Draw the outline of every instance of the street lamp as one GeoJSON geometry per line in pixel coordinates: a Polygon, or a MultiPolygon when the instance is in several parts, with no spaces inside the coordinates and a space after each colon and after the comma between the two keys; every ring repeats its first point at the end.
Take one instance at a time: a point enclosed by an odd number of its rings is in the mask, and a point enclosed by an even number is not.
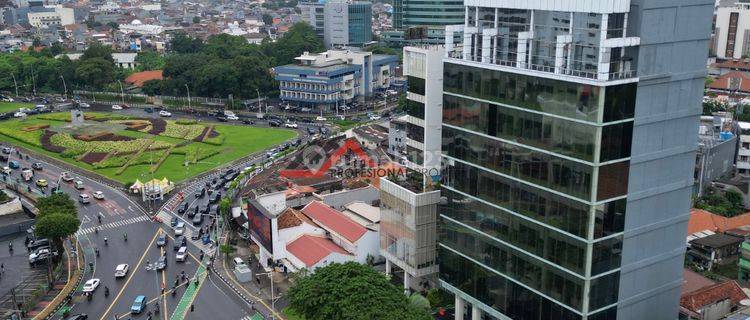
{"type": "Polygon", "coordinates": [[[18,87],[15,76],[12,71],[11,74],[11,75],[13,79],[15,89],[16,97],[20,96],[19,95],[18,91],[18,87]]]}
{"type": "Polygon", "coordinates": [[[258,112],[260,113],[262,112],[261,107],[261,100],[259,91],[256,87],[256,92],[258,96],[258,112]]]}
{"type": "Polygon", "coordinates": [[[118,83],[120,87],[121,91],[121,101],[123,105],[125,104],[124,99],[124,92],[122,84],[120,80],[117,80],[118,83]]]}
{"type": "Polygon", "coordinates": [[[187,92],[188,101],[189,109],[191,109],[191,100],[189,88],[188,84],[185,84],[185,85],[187,92]]]}
{"type": "Polygon", "coordinates": [[[64,77],[63,75],[60,75],[60,77],[62,80],[64,88],[64,97],[66,101],[67,99],[67,89],[64,77]]]}
{"type": "Polygon", "coordinates": [[[275,320],[276,311],[275,307],[275,303],[273,281],[272,274],[273,276],[273,271],[265,273],[258,273],[255,275],[264,275],[269,277],[271,288],[271,299],[272,309],[271,311],[272,319],[275,320]]]}

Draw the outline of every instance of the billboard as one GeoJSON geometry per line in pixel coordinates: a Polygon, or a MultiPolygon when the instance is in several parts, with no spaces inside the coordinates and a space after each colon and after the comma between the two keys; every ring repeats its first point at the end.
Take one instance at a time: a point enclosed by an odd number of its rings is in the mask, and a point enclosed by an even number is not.
{"type": "Polygon", "coordinates": [[[269,252],[273,254],[272,233],[271,218],[266,209],[261,206],[256,200],[249,200],[247,208],[248,228],[253,238],[269,252]]]}

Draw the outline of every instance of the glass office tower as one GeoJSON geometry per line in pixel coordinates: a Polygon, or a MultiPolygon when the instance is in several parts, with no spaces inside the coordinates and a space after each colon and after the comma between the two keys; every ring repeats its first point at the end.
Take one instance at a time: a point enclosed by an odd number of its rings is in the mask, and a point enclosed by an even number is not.
{"type": "Polygon", "coordinates": [[[466,23],[447,27],[444,66],[442,151],[444,163],[438,226],[439,284],[456,295],[456,319],[673,319],[677,317],[697,132],[713,1],[649,0],[535,0],[465,0],[466,23]],[[462,44],[452,43],[456,33],[464,35],[462,44]]]}

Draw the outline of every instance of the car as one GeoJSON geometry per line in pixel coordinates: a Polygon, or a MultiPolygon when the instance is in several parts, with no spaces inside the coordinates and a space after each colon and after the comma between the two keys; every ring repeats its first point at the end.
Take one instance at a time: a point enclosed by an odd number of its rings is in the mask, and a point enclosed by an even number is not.
{"type": "Polygon", "coordinates": [[[321,127],[319,130],[320,134],[325,135],[329,134],[328,133],[328,129],[324,127],[321,127]]]}
{"type": "Polygon", "coordinates": [[[104,193],[101,191],[95,191],[92,195],[94,199],[103,200],[104,198],[104,193]]]}
{"type": "Polygon", "coordinates": [[[145,112],[148,113],[153,113],[154,111],[154,109],[150,107],[146,107],[148,108],[145,108],[145,112]]]}
{"type": "Polygon", "coordinates": [[[206,193],[206,189],[204,186],[203,188],[195,193],[195,198],[202,198],[206,193]]]}
{"type": "Polygon", "coordinates": [[[193,210],[188,210],[187,215],[188,218],[192,218],[197,214],[198,214],[200,207],[199,205],[196,205],[193,210]]]}
{"type": "Polygon", "coordinates": [[[35,250],[31,253],[30,253],[28,257],[29,261],[35,260],[39,257],[43,255],[49,254],[53,252],[49,247],[45,246],[46,247],[40,247],[35,250]]]}
{"type": "Polygon", "coordinates": [[[304,107],[299,110],[302,112],[308,112],[312,111],[312,109],[308,107],[304,107]]]}
{"type": "Polygon", "coordinates": [[[80,108],[90,108],[90,104],[86,103],[82,103],[84,102],[78,104],[79,109],[80,108]]]}
{"type": "Polygon", "coordinates": [[[220,122],[228,122],[228,119],[229,118],[220,116],[215,118],[220,122]]]}
{"type": "Polygon", "coordinates": [[[13,150],[9,147],[3,147],[2,149],[2,153],[5,154],[10,154],[12,151],[13,150]]]}
{"type": "Polygon", "coordinates": [[[27,116],[27,114],[23,112],[18,111],[20,112],[16,112],[12,115],[16,118],[23,118],[27,116]]]}
{"type": "Polygon", "coordinates": [[[160,112],[159,110],[159,115],[162,117],[171,117],[172,115],[171,113],[165,110],[161,110],[160,112]]]}
{"type": "Polygon", "coordinates": [[[285,127],[290,128],[298,128],[298,125],[295,123],[291,122],[287,122],[283,125],[285,125],[285,127]]]}
{"type": "Polygon", "coordinates": [[[178,218],[173,216],[171,219],[170,224],[170,226],[174,228],[177,224],[178,224],[179,220],[178,218]]]}
{"type": "Polygon", "coordinates": [[[20,166],[18,162],[16,161],[9,161],[8,166],[12,169],[16,169],[20,168],[20,166]]]}
{"type": "Polygon", "coordinates": [[[166,245],[167,241],[167,238],[165,234],[162,234],[157,237],[156,243],[157,247],[161,247],[166,245]]]}
{"type": "Polygon", "coordinates": [[[316,121],[326,121],[327,119],[325,117],[321,116],[317,116],[316,119],[316,121]]]}
{"type": "Polygon", "coordinates": [[[123,109],[122,106],[118,105],[112,105],[112,110],[121,110],[123,109]]]}
{"type": "Polygon", "coordinates": [[[220,201],[221,199],[221,193],[217,192],[210,198],[209,203],[216,203],[220,201]]]}
{"type": "Polygon", "coordinates": [[[242,123],[250,125],[254,125],[254,121],[249,119],[244,119],[243,118],[242,123]]]}
{"type": "Polygon", "coordinates": [[[48,183],[46,179],[39,179],[36,181],[36,185],[41,188],[44,188],[48,186],[48,183]]]}
{"type": "Polygon", "coordinates": [[[184,202],[178,209],[178,213],[181,214],[185,213],[188,209],[189,208],[189,204],[188,202],[184,202]]]}
{"type": "Polygon", "coordinates": [[[55,251],[50,251],[52,252],[44,252],[39,254],[34,257],[29,259],[29,264],[32,266],[44,262],[49,258],[51,258],[56,256],[59,254],[55,251]]]}
{"type": "Polygon", "coordinates": [[[200,210],[199,211],[200,214],[208,214],[209,210],[209,206],[201,206],[200,210]]]}
{"type": "Polygon", "coordinates": [[[88,194],[83,193],[79,195],[79,202],[82,204],[86,204],[90,203],[90,198],[88,194]]]}
{"type": "Polygon", "coordinates": [[[40,238],[32,241],[26,247],[30,250],[35,250],[42,247],[49,247],[50,243],[49,239],[44,238],[40,238]]]}
{"type": "Polygon", "coordinates": [[[135,298],[130,310],[132,314],[138,314],[142,313],[145,309],[147,305],[147,300],[146,296],[142,295],[140,295],[135,298]]]}
{"type": "MultiPolygon", "coordinates": [[[[209,196],[213,194],[216,191],[212,188],[210,189],[208,189],[207,193],[209,196]]],[[[214,180],[212,184],[216,184],[216,180],[214,180]]]]}
{"type": "Polygon", "coordinates": [[[70,182],[74,180],[74,179],[70,174],[70,173],[66,171],[61,173],[61,179],[65,182],[70,182]]]}
{"type": "Polygon", "coordinates": [[[176,237],[174,242],[173,245],[173,249],[174,251],[179,250],[179,248],[187,245],[187,240],[184,236],[180,235],[181,236],[176,237]]]}
{"type": "Polygon", "coordinates": [[[277,120],[271,120],[268,122],[269,126],[273,127],[277,127],[281,126],[281,122],[277,120]]]}
{"type": "Polygon", "coordinates": [[[42,170],[43,168],[43,167],[42,163],[38,162],[36,162],[31,165],[31,167],[32,169],[37,170],[42,170]]]}
{"type": "Polygon", "coordinates": [[[179,221],[177,224],[174,228],[175,237],[176,236],[182,236],[184,233],[185,226],[184,222],[179,221]]]}
{"type": "Polygon", "coordinates": [[[83,288],[82,292],[94,292],[98,287],[100,283],[100,279],[96,278],[92,278],[85,282],[83,288]]]}
{"type": "Polygon", "coordinates": [[[156,262],[155,265],[155,269],[158,270],[162,270],[166,268],[167,266],[167,259],[166,255],[162,255],[156,262]]]}
{"type": "Polygon", "coordinates": [[[318,132],[314,129],[316,128],[309,127],[307,128],[308,134],[313,135],[317,133],[318,132]]]}
{"type": "Polygon", "coordinates": [[[192,224],[195,225],[201,225],[203,222],[203,214],[197,214],[193,217],[192,222],[192,224]]]}
{"type": "Polygon", "coordinates": [[[373,121],[380,120],[381,118],[381,116],[377,115],[372,115],[368,118],[373,121]]]}
{"type": "Polygon", "coordinates": [[[3,174],[10,175],[12,172],[11,168],[7,166],[4,166],[2,170],[3,174]]]}
{"type": "Polygon", "coordinates": [[[180,247],[180,248],[176,254],[175,259],[175,260],[179,262],[183,262],[186,260],[187,254],[187,247],[183,246],[184,247],[180,247]]]}
{"type": "Polygon", "coordinates": [[[86,314],[75,314],[77,315],[73,315],[65,319],[66,320],[86,320],[88,319],[88,315],[86,314]]]}
{"type": "Polygon", "coordinates": [[[78,179],[79,180],[75,180],[74,185],[75,188],[79,190],[85,189],[84,188],[84,184],[82,180],[78,179]]]}
{"type": "Polygon", "coordinates": [[[121,278],[126,276],[129,270],[129,265],[127,264],[120,264],[116,266],[115,273],[115,278],[121,278]]]}
{"type": "Polygon", "coordinates": [[[225,119],[233,121],[238,121],[239,119],[240,118],[235,115],[230,115],[225,117],[227,118],[225,119]]]}

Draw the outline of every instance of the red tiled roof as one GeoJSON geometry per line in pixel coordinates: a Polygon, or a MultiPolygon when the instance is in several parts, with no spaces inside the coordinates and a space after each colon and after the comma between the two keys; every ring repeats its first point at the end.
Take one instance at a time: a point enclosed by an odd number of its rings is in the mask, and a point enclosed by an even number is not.
{"type": "Polygon", "coordinates": [[[353,243],[359,240],[367,231],[364,227],[342,213],[334,209],[319,201],[313,201],[302,209],[302,212],[320,225],[340,235],[349,241],[353,243]]]}
{"type": "Polygon", "coordinates": [[[713,232],[722,232],[744,226],[750,225],[750,212],[730,218],[728,218],[714,214],[708,211],[699,209],[692,209],[688,225],[688,234],[692,234],[700,231],[709,230],[713,232]]]}
{"type": "Polygon", "coordinates": [[[727,60],[725,61],[717,62],[713,64],[712,63],[712,67],[717,68],[740,69],[750,69],[750,61],[746,60],[727,60]]]}
{"type": "Polygon", "coordinates": [[[313,226],[317,226],[312,220],[303,214],[302,215],[299,211],[292,208],[287,208],[277,217],[278,223],[278,230],[299,226],[305,223],[313,226]]]}
{"type": "Polygon", "coordinates": [[[732,306],[738,305],[741,300],[748,299],[748,297],[739,286],[736,281],[732,280],[702,288],[687,294],[680,297],[680,305],[681,307],[696,313],[702,308],[706,306],[730,298],[732,306]]]}
{"type": "Polygon", "coordinates": [[[296,257],[308,267],[310,267],[327,257],[334,252],[341,254],[350,255],[344,249],[337,245],[327,238],[306,234],[287,244],[286,249],[290,253],[296,257]]]}
{"type": "Polygon", "coordinates": [[[733,71],[720,76],[712,82],[709,86],[710,89],[723,90],[737,90],[741,92],[750,92],[750,75],[743,72],[737,71],[733,71]],[[730,86],[730,80],[736,81],[736,85],[730,86]]]}
{"type": "Polygon", "coordinates": [[[682,296],[700,289],[716,284],[717,283],[689,269],[683,269],[683,283],[681,293],[682,296]]]}
{"type": "Polygon", "coordinates": [[[138,87],[143,87],[144,83],[150,80],[163,80],[163,70],[155,70],[153,71],[145,71],[132,74],[125,79],[125,82],[132,84],[138,87]]]}

